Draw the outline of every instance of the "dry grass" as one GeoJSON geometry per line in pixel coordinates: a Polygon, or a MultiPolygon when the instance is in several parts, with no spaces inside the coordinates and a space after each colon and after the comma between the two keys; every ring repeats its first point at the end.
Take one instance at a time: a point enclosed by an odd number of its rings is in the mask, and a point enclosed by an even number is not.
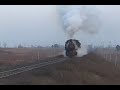
{"type": "Polygon", "coordinates": [[[10,67],[14,67],[15,65],[15,67],[23,65],[31,64],[45,59],[56,56],[57,55],[61,52],[62,52],[62,49],[58,48],[55,49],[51,48],[3,48],[5,49],[0,49],[0,70],[10,69],[8,68],[10,67]]]}
{"type": "Polygon", "coordinates": [[[102,57],[107,61],[112,62],[115,66],[119,67],[120,65],[120,51],[118,51],[114,48],[98,48],[95,52],[96,54],[102,57]]]}
{"type": "Polygon", "coordinates": [[[0,80],[0,84],[4,84],[16,85],[14,84],[21,85],[56,85],[107,85],[116,84],[120,84],[120,69],[116,68],[113,63],[108,62],[101,57],[96,55],[96,54],[91,53],[81,58],[75,57],[77,58],[68,59],[67,61],[59,63],[52,65],[46,66],[48,67],[43,67],[40,69],[36,69],[28,72],[22,73],[18,75],[12,76],[8,78],[2,79],[0,80]]]}

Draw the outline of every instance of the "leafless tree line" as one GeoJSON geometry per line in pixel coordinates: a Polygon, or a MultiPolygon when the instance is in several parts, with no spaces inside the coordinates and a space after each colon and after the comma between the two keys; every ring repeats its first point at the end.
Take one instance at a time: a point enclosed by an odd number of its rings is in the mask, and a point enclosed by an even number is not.
{"type": "MultiPolygon", "coordinates": [[[[46,46],[36,45],[32,45],[26,46],[22,44],[19,44],[16,46],[12,48],[42,48],[46,46]]],[[[52,44],[54,45],[48,46],[45,47],[58,48],[64,48],[64,46],[62,45],[56,44],[52,44]]],[[[0,48],[9,48],[9,46],[5,41],[4,43],[0,43],[0,48]]]]}

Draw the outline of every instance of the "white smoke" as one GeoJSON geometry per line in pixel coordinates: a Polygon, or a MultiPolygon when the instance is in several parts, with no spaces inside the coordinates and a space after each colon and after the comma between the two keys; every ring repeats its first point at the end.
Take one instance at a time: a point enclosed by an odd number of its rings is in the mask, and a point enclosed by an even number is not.
{"type": "Polygon", "coordinates": [[[65,49],[62,53],[63,56],[64,54],[64,57],[67,57],[65,51],[65,49]]]}
{"type": "Polygon", "coordinates": [[[100,20],[99,13],[96,7],[87,5],[64,5],[60,7],[62,20],[63,22],[63,26],[66,33],[68,34],[69,38],[73,38],[73,36],[74,36],[76,32],[81,31],[91,34],[96,34],[99,30],[101,25],[100,20]]]}
{"type": "Polygon", "coordinates": [[[88,51],[87,53],[87,47],[84,45],[82,45],[81,48],[78,48],[77,53],[77,57],[81,57],[85,55],[87,55],[88,51]]]}
{"type": "MultiPolygon", "coordinates": [[[[62,21],[61,19],[63,27],[65,32],[68,36],[69,38],[73,39],[75,34],[79,31],[81,31],[87,33],[86,35],[89,34],[94,34],[98,33],[98,30],[99,32],[101,26],[100,15],[99,11],[95,6],[87,5],[64,5],[60,6],[60,8],[61,16],[60,14],[62,21]]],[[[88,53],[87,51],[87,47],[85,45],[81,44],[81,49],[80,47],[77,51],[77,57],[81,57],[87,54],[88,53]]],[[[65,51],[64,50],[63,55],[66,57],[65,51]]]]}

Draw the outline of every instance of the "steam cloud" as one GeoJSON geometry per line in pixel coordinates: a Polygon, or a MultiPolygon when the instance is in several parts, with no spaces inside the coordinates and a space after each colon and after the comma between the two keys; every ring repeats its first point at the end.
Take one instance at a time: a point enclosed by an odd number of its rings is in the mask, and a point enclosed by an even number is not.
{"type": "MultiPolygon", "coordinates": [[[[63,27],[65,32],[70,37],[68,38],[73,38],[75,34],[79,31],[82,31],[89,34],[94,34],[98,33],[99,29],[100,31],[101,24],[100,17],[100,13],[98,9],[94,6],[86,5],[62,5],[61,7],[60,5],[60,10],[61,14],[63,27]]],[[[86,46],[82,44],[82,47],[77,50],[77,57],[81,57],[87,54],[87,48],[86,46]]],[[[64,52],[64,57],[65,55],[65,50],[64,52]]]]}
{"type": "Polygon", "coordinates": [[[101,25],[99,15],[99,13],[96,7],[84,5],[65,5],[60,7],[61,9],[61,15],[63,23],[63,26],[66,33],[68,34],[69,38],[73,38],[76,32],[81,31],[85,32],[89,34],[96,34],[99,30],[101,25]]]}

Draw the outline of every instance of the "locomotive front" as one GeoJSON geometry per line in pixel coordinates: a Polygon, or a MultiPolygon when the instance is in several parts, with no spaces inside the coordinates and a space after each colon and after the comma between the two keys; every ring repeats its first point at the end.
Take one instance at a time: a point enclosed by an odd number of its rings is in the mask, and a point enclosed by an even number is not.
{"type": "Polygon", "coordinates": [[[71,57],[69,58],[77,56],[77,51],[80,47],[81,49],[81,44],[78,40],[74,39],[70,39],[66,41],[65,45],[65,49],[66,53],[65,51],[66,55],[66,56],[71,57]]]}

